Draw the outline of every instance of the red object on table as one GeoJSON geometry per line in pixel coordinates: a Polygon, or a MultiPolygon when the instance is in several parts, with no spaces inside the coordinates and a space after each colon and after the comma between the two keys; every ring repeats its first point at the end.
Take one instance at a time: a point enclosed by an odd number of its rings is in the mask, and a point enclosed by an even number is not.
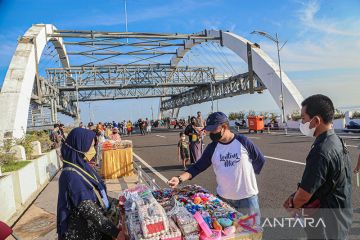
{"type": "Polygon", "coordinates": [[[148,233],[151,234],[163,231],[164,229],[165,231],[164,223],[162,222],[157,222],[159,223],[149,224],[146,226],[148,230],[148,233]]]}
{"type": "Polygon", "coordinates": [[[13,231],[8,225],[1,221],[0,222],[0,240],[4,240],[13,233],[13,231]]]}
{"type": "Polygon", "coordinates": [[[238,221],[238,224],[245,229],[256,233],[258,232],[257,230],[253,228],[246,224],[247,221],[251,219],[253,220],[253,224],[252,225],[256,224],[255,223],[255,218],[257,214],[253,214],[245,218],[238,221]]]}

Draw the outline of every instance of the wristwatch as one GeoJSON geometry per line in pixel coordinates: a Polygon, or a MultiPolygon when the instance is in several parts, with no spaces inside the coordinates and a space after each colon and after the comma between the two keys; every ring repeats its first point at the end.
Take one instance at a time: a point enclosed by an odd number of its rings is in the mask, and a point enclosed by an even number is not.
{"type": "Polygon", "coordinates": [[[180,176],[177,176],[178,180],[179,180],[179,184],[183,182],[183,181],[180,176]]]}

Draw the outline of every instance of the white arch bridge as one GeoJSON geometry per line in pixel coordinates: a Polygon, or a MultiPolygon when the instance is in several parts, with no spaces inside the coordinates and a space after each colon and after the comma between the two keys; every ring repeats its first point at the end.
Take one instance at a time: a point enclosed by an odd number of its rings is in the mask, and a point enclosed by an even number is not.
{"type": "MultiPolygon", "coordinates": [[[[197,34],[121,32],[111,32],[59,30],[50,24],[36,24],[27,30],[24,36],[20,38],[6,75],[0,94],[0,139],[11,137],[21,137],[29,126],[57,123],[57,113],[61,112],[74,118],[79,118],[79,101],[86,101],[147,98],[160,98],[160,111],[171,110],[175,113],[183,106],[244,94],[250,94],[268,89],[273,98],[280,108],[281,85],[279,68],[275,62],[257,45],[233,33],[214,30],[205,30],[197,34]],[[181,62],[188,52],[197,45],[215,43],[221,48],[228,48],[240,57],[248,66],[248,71],[220,77],[216,73],[216,66],[184,66],[181,62]],[[53,45],[60,66],[40,70],[39,65],[44,50],[49,44],[53,45]],[[46,122],[42,113],[47,108],[50,113],[46,122]]],[[[299,109],[303,97],[284,72],[282,73],[283,95],[285,102],[285,115],[299,109]]]]}

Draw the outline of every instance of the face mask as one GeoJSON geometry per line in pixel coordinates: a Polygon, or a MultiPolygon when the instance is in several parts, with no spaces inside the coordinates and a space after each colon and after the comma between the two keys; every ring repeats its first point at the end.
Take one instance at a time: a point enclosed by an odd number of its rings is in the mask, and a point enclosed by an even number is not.
{"type": "Polygon", "coordinates": [[[96,154],[96,150],[95,150],[94,146],[91,146],[88,152],[84,153],[85,157],[85,159],[89,161],[93,159],[93,158],[96,154]]]}
{"type": "Polygon", "coordinates": [[[210,133],[210,139],[214,142],[218,142],[222,137],[222,129],[220,132],[216,133],[210,133]]]}
{"type": "Polygon", "coordinates": [[[303,135],[311,137],[313,137],[316,129],[315,127],[310,129],[310,124],[313,119],[312,119],[308,122],[304,123],[300,122],[300,131],[301,131],[303,135]]]}
{"type": "Polygon", "coordinates": [[[180,140],[185,140],[185,136],[184,136],[180,138],[182,139],[180,140]]]}

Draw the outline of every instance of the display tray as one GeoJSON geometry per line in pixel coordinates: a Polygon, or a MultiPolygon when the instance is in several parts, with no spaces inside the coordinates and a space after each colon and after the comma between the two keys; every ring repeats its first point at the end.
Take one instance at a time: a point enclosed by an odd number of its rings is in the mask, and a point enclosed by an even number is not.
{"type": "Polygon", "coordinates": [[[152,191],[144,185],[138,185],[133,188],[125,190],[120,194],[119,199],[120,204],[123,208],[124,216],[122,224],[126,232],[125,237],[132,240],[168,240],[172,239],[176,240],[180,239],[189,240],[207,240],[226,239],[224,240],[251,239],[256,240],[262,238],[263,230],[261,227],[254,224],[254,218],[241,213],[200,186],[196,185],[190,185],[177,189],[172,189],[168,188],[152,191]]]}

